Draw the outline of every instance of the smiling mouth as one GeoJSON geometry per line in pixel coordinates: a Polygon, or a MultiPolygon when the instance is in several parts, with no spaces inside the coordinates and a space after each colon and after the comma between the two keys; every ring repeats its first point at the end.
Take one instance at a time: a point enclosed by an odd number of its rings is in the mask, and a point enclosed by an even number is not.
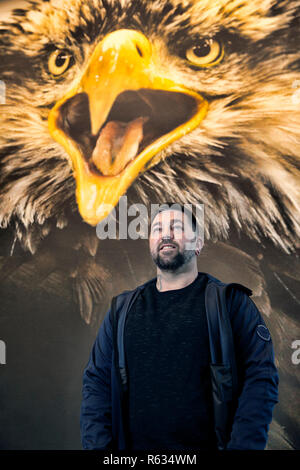
{"type": "Polygon", "coordinates": [[[176,246],[174,245],[169,244],[167,245],[163,245],[160,249],[159,251],[170,251],[176,249],[176,246]]]}
{"type": "Polygon", "coordinates": [[[89,98],[87,93],[79,93],[65,101],[60,108],[56,123],[58,128],[62,130],[65,134],[75,142],[90,171],[100,176],[117,176],[145,149],[155,141],[190,120],[197,110],[197,103],[195,98],[184,93],[161,90],[142,89],[136,91],[126,90],[119,94],[115,100],[106,120],[101,126],[96,135],[92,135],[91,126],[89,98]]]}

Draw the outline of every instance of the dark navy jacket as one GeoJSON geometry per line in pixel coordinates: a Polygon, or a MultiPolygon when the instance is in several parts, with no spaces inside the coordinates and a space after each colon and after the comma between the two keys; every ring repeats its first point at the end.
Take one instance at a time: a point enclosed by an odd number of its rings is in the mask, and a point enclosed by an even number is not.
{"type": "MultiPolygon", "coordinates": [[[[268,427],[272,419],[273,406],[278,402],[278,373],[274,363],[274,352],[270,334],[260,313],[253,301],[249,297],[252,293],[250,289],[238,283],[226,284],[204,272],[208,278],[205,294],[205,303],[208,325],[211,361],[211,373],[214,408],[215,430],[219,449],[263,450],[267,442],[268,427]]],[[[83,374],[83,384],[80,423],[82,444],[84,449],[113,450],[128,450],[127,438],[128,434],[126,412],[127,373],[126,372],[124,346],[124,331],[127,314],[142,289],[150,282],[154,282],[155,278],[130,291],[126,291],[112,299],[111,307],[106,314],[99,330],[83,374]]]]}

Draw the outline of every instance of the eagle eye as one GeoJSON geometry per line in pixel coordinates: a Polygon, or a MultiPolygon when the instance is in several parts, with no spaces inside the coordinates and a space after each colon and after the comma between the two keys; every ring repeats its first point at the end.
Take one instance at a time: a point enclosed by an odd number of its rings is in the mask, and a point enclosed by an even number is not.
{"type": "Polygon", "coordinates": [[[69,51],[61,49],[57,49],[51,53],[49,58],[48,61],[48,66],[49,70],[52,75],[57,76],[62,75],[69,67],[71,63],[71,60],[72,56],[69,51]]]}
{"type": "Polygon", "coordinates": [[[200,67],[206,67],[216,65],[222,60],[224,53],[224,49],[219,41],[212,38],[205,38],[199,41],[190,48],[186,49],[185,54],[187,60],[193,65],[200,67]]]}

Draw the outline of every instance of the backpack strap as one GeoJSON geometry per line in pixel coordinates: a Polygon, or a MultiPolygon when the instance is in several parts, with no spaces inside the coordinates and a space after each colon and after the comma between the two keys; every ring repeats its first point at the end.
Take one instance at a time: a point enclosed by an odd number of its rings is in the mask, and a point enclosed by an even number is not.
{"type": "Polygon", "coordinates": [[[241,289],[248,295],[252,295],[252,290],[238,283],[232,283],[228,284],[213,282],[208,282],[206,287],[205,296],[205,302],[207,319],[209,334],[209,339],[211,359],[211,364],[222,364],[231,367],[232,373],[232,385],[234,395],[237,391],[237,373],[233,337],[229,314],[227,307],[227,297],[229,289],[233,287],[241,289]]]}
{"type": "Polygon", "coordinates": [[[127,314],[133,303],[143,286],[139,287],[132,291],[127,291],[120,295],[113,297],[111,305],[111,312],[113,329],[114,343],[116,346],[116,359],[121,378],[121,382],[123,391],[127,391],[128,386],[127,381],[127,376],[125,359],[124,338],[124,333],[125,325],[127,314]]]}
{"type": "Polygon", "coordinates": [[[214,411],[215,430],[217,438],[219,450],[224,450],[230,437],[231,428],[238,395],[238,381],[233,336],[227,304],[227,293],[230,287],[234,286],[243,289],[248,295],[252,295],[252,291],[243,285],[236,283],[227,284],[212,281],[207,283],[205,294],[205,304],[209,336],[209,340],[211,361],[210,367],[212,387],[214,411]]]}

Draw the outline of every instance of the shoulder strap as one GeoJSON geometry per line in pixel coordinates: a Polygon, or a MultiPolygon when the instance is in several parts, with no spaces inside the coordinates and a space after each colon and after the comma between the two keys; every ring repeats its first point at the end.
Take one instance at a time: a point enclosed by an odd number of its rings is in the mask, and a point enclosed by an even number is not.
{"type": "Polygon", "coordinates": [[[114,341],[116,352],[115,356],[116,358],[116,364],[119,369],[120,373],[122,386],[124,391],[128,390],[127,389],[127,378],[125,358],[124,341],[124,332],[125,324],[127,313],[132,305],[138,294],[143,286],[139,286],[139,287],[131,291],[126,291],[126,295],[120,295],[112,298],[111,309],[114,341]]]}
{"type": "Polygon", "coordinates": [[[238,397],[238,382],[236,362],[234,347],[233,337],[229,314],[227,307],[227,290],[233,285],[240,287],[251,296],[251,290],[237,283],[225,284],[220,281],[211,280],[207,284],[205,292],[205,303],[209,337],[211,361],[210,367],[212,390],[214,413],[214,427],[217,439],[218,450],[224,450],[229,440],[238,397]]]}
{"type": "Polygon", "coordinates": [[[205,296],[205,302],[209,336],[211,359],[211,364],[222,364],[230,367],[232,371],[232,379],[233,393],[237,392],[237,374],[233,336],[229,314],[227,307],[227,292],[231,287],[235,287],[244,291],[248,296],[252,296],[252,290],[241,284],[237,283],[231,283],[227,284],[220,282],[208,282],[206,287],[205,296]]]}
{"type": "Polygon", "coordinates": [[[211,363],[217,365],[222,365],[230,368],[232,375],[232,391],[234,395],[237,391],[237,376],[235,355],[232,331],[226,302],[226,291],[229,285],[229,284],[210,282],[207,285],[205,293],[205,302],[209,336],[210,351],[211,357],[211,363]]]}

